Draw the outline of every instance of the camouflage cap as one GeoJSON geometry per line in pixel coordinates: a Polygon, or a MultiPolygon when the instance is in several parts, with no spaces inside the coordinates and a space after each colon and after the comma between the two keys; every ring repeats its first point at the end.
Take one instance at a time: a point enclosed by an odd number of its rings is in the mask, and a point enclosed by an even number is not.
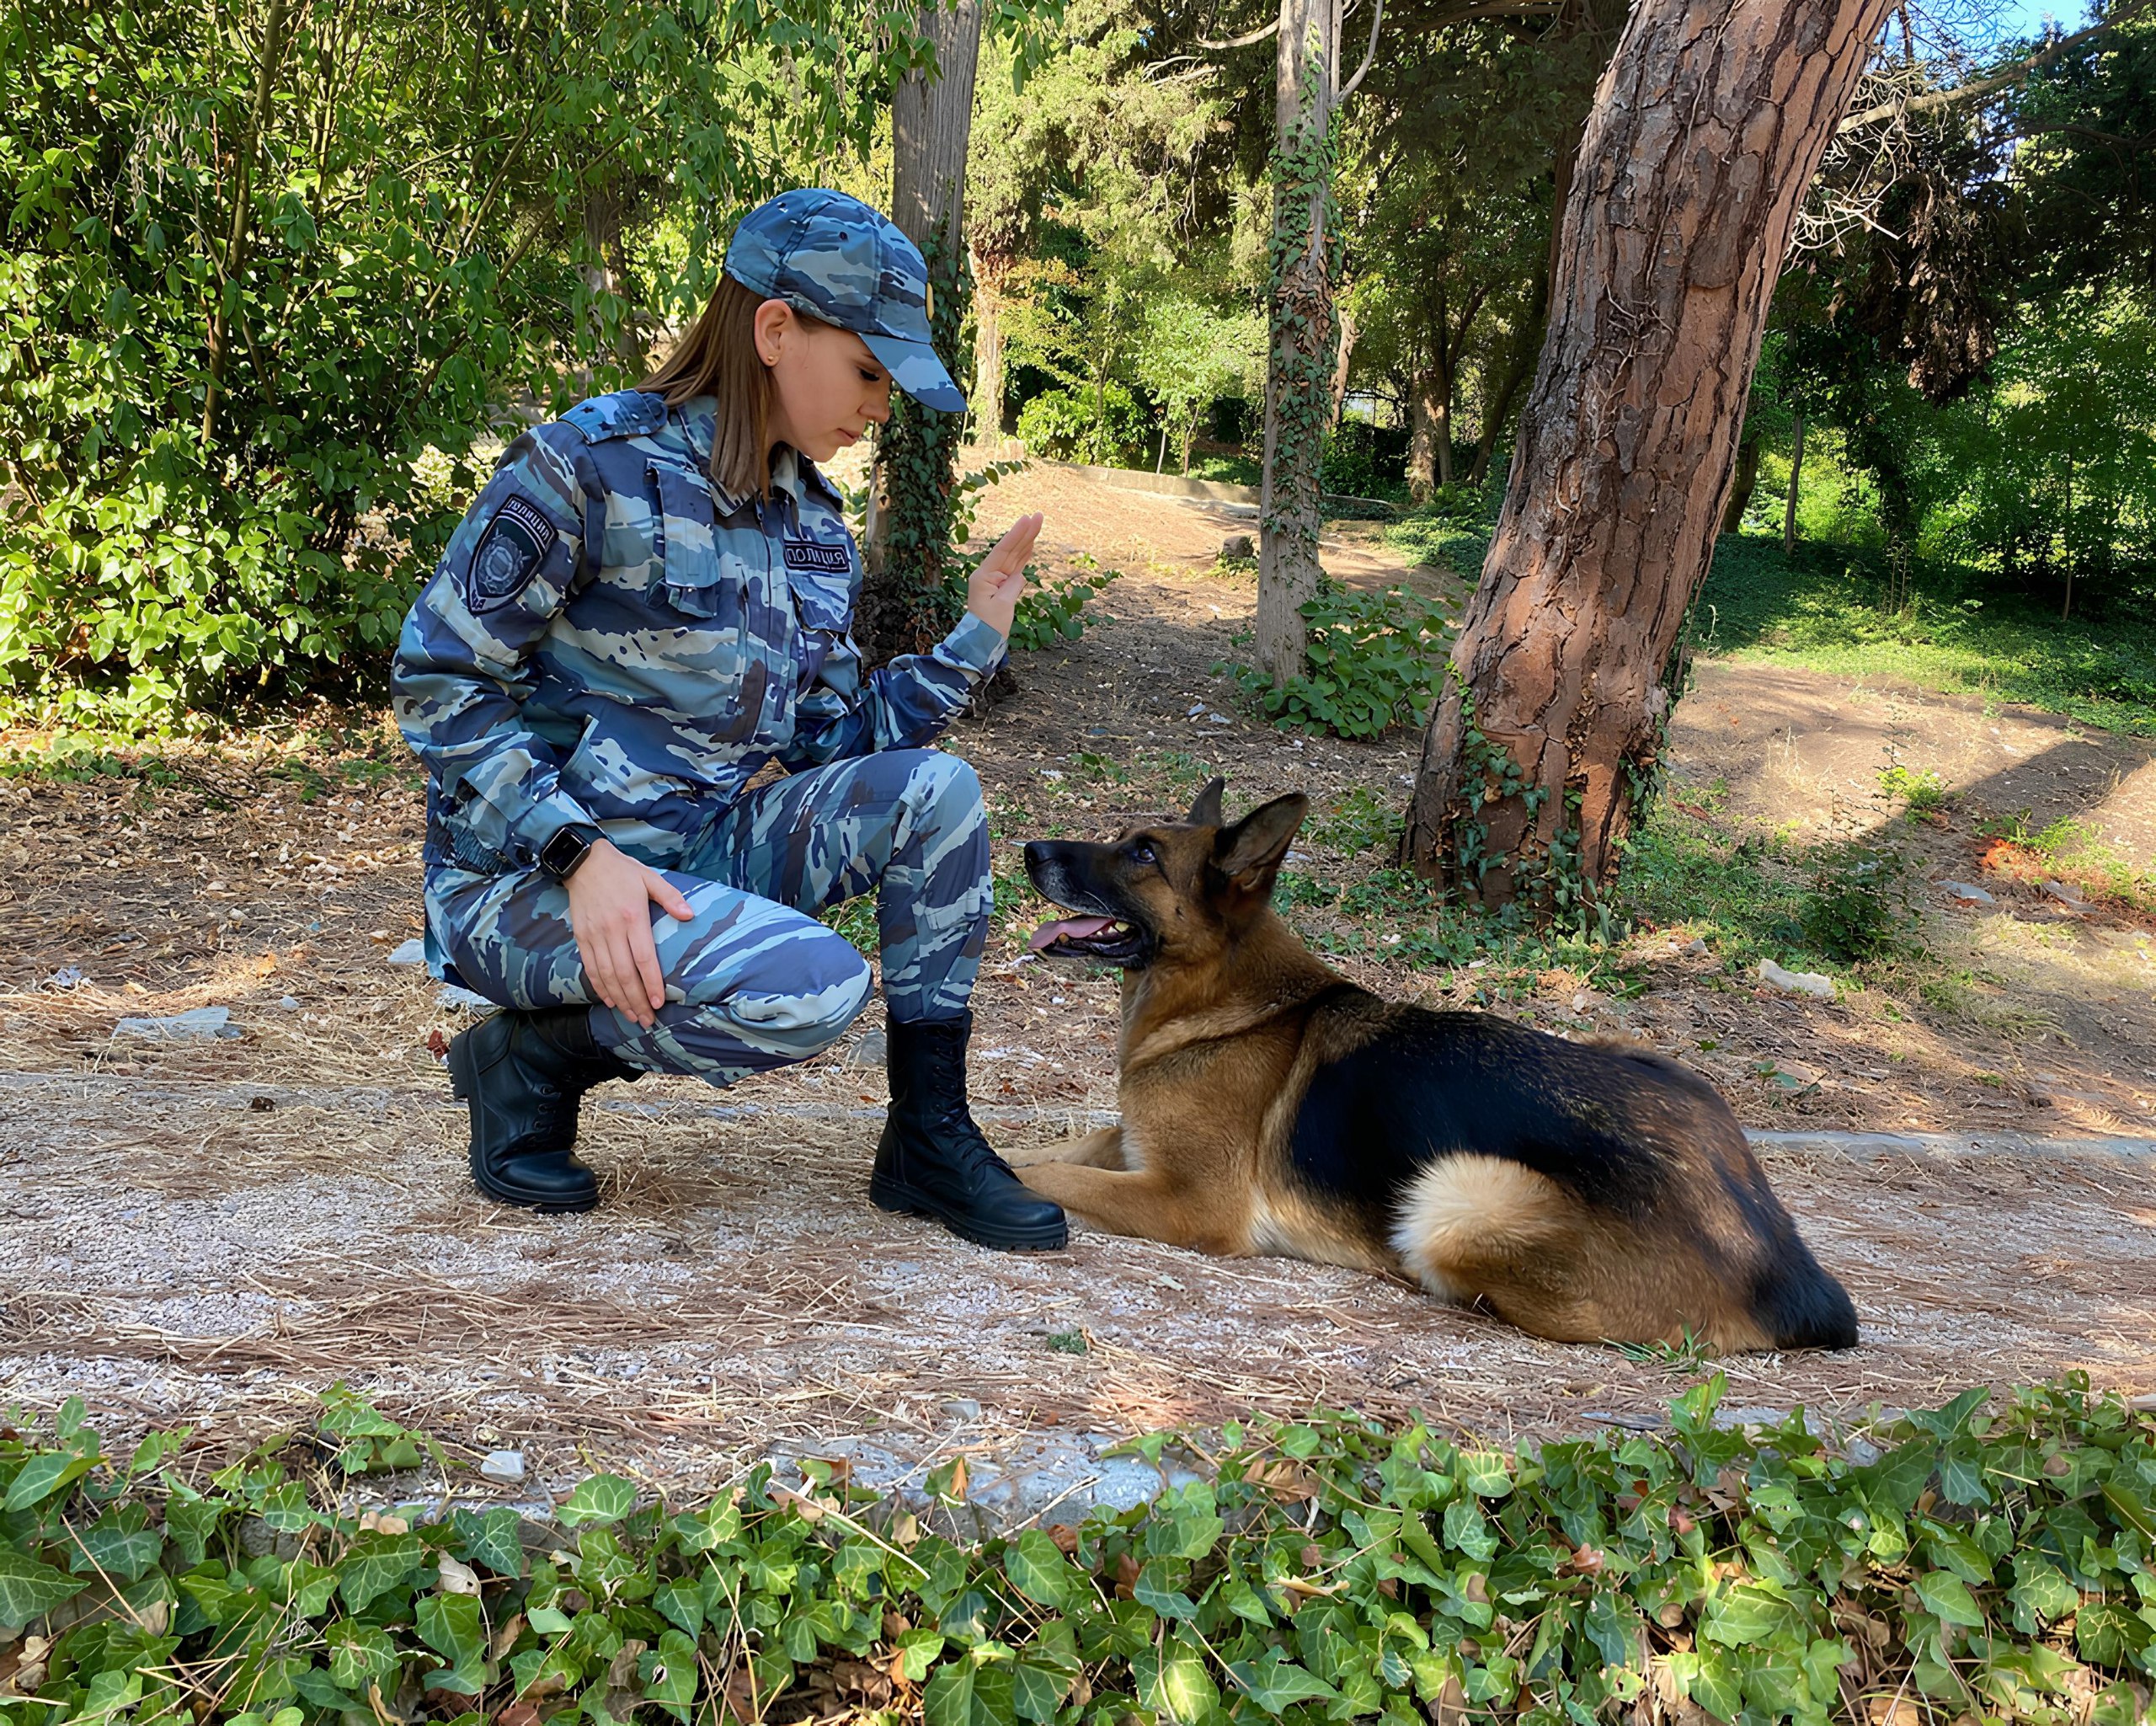
{"type": "Polygon", "coordinates": [[[802,313],[858,334],[899,387],[927,407],[947,412],[962,412],[967,403],[931,345],[926,266],[920,251],[893,222],[856,198],[830,190],[806,189],[782,193],[750,212],[738,226],[725,255],[724,271],[752,291],[783,301],[802,313]]]}

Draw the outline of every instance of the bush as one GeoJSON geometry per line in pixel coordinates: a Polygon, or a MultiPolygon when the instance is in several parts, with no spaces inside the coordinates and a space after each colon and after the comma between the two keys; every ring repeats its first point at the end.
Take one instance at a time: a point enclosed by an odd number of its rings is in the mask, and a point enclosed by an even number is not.
{"type": "Polygon", "coordinates": [[[1899,852],[1857,842],[1825,847],[1820,854],[1812,884],[1801,904],[1799,916],[1809,944],[1831,958],[1853,963],[1896,957],[1921,951],[1919,916],[1913,895],[1911,865],[1899,852]]]}
{"type": "Polygon", "coordinates": [[[1016,434],[1031,452],[1059,459],[1112,466],[1142,463],[1150,430],[1150,419],[1126,386],[1110,379],[1099,392],[1092,387],[1052,389],[1029,399],[1019,411],[1016,434]]]}
{"type": "MultiPolygon", "coordinates": [[[[1397,724],[1418,724],[1427,713],[1453,631],[1438,605],[1398,585],[1372,594],[1345,589],[1326,580],[1317,596],[1300,607],[1309,627],[1306,674],[1277,689],[1261,667],[1222,661],[1213,669],[1230,674],[1244,693],[1280,726],[1323,729],[1346,738],[1374,738],[1397,724]]],[[[1251,639],[1246,631],[1233,638],[1240,648],[1251,639]]]]}
{"type": "Polygon", "coordinates": [[[1347,495],[1380,498],[1404,494],[1409,433],[1404,429],[1380,427],[1362,419],[1343,419],[1326,438],[1321,460],[1321,488],[1326,492],[1347,495]]]}

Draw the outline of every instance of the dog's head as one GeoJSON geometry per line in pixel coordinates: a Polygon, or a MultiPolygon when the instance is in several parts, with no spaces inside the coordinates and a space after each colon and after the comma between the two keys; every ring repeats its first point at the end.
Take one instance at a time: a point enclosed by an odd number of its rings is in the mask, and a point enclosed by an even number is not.
{"type": "Polygon", "coordinates": [[[1216,779],[1203,790],[1185,818],[1135,826],[1106,843],[1035,841],[1025,847],[1027,870],[1038,891],[1054,903],[1081,915],[1050,922],[1032,938],[1034,949],[1055,957],[1085,957],[1128,970],[1143,970],[1164,959],[1200,960],[1264,913],[1278,868],[1308,810],[1307,798],[1293,793],[1262,805],[1230,826],[1222,825],[1223,781],[1216,779]]]}

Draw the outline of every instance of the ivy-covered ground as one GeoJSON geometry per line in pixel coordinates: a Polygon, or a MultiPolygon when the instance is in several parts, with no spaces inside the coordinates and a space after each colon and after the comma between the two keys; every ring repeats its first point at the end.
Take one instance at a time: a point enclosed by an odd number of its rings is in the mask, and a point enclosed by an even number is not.
{"type": "MultiPolygon", "coordinates": [[[[1081,1232],[1067,1254],[1003,1258],[867,1206],[863,1189],[883,1084],[870,1020],[825,1060],[727,1094],[657,1079],[600,1094],[587,1128],[608,1198],[591,1217],[542,1220],[478,1203],[433,1049],[466,1020],[391,953],[418,932],[419,785],[380,710],[302,713],[209,740],[0,740],[0,1402],[50,1412],[72,1390],[115,1439],[185,1423],[205,1467],[310,1420],[316,1396],[343,1378],[467,1467],[496,1447],[524,1451],[528,1478],[496,1489],[500,1503],[538,1502],[600,1465],[693,1495],[771,1455],[842,1464],[857,1481],[914,1480],[963,1456],[975,1489],[1018,1510],[1118,1473],[1102,1450],[1135,1431],[1342,1405],[1486,1442],[1634,1429],[1698,1378],[1698,1360],[1548,1345],[1381,1279],[1273,1259],[1225,1263],[1081,1232]],[[120,1019],[223,1007],[237,1038],[158,1043],[119,1033],[120,1019]]],[[[1344,971],[1389,993],[1509,1012],[1565,1034],[1638,1036],[1705,1071],[1762,1133],[1771,1173],[1823,1257],[1851,1285],[1866,1330],[1855,1354],[1724,1361],[1730,1403],[1756,1415],[1933,1406],[1963,1387],[2088,1371],[2099,1389],[2156,1392],[2155,965],[2149,945],[2151,747],[2029,710],[1836,681],[1799,667],[1706,665],[1678,714],[1676,780],[1635,862],[1621,939],[1533,942],[1477,929],[1388,866],[1413,735],[1353,743],[1271,729],[1214,671],[1254,601],[1248,574],[1215,567],[1235,515],[1038,471],[1006,483],[980,519],[1046,507],[1061,567],[1081,551],[1117,570],[1078,641],[1022,658],[1017,694],[950,740],[980,767],[1002,840],[1106,829],[1182,803],[1218,767],[1235,808],[1295,786],[1315,805],[1282,889],[1289,915],[1344,971]],[[1907,863],[1870,958],[1833,950],[1875,909],[1834,861],[1844,840],[1892,847],[1907,863]],[[1761,958],[1835,979],[1831,1002],[1764,988],[1761,958]],[[1854,1131],[1944,1135],[1891,1146],[1816,1136],[1854,1131]],[[2041,1138],[2104,1141],[2096,1155],[2031,1152],[2041,1138]],[[1991,903],[1957,906],[1947,882],[1982,885],[1991,903]],[[2041,890],[2053,879],[2081,884],[2081,909],[2041,890]]],[[[1009,847],[996,854],[1002,910],[981,993],[974,1093],[995,1136],[1012,1142],[1084,1125],[1112,1105],[1115,981],[1028,959],[1023,938],[1039,916],[1009,847]]],[[[1335,574],[1367,589],[1401,577],[1374,523],[1327,526],[1335,574]]],[[[1419,570],[1419,591],[1457,593],[1444,571],[1419,570]]]]}
{"type": "Polygon", "coordinates": [[[217,1469],[178,1430],[108,1448],[72,1400],[35,1432],[0,1434],[0,1719],[302,1725],[310,1722],[924,1719],[926,1726],[1066,1722],[2051,1722],[2126,1726],[2147,1719],[2156,1656],[2156,1424],[2074,1384],[1951,1404],[1824,1438],[1801,1419],[1751,1424],[1722,1419],[1718,1377],[1674,1400],[1667,1431],[1500,1450],[1342,1415],[1230,1424],[1214,1441],[1141,1435],[1134,1454],[1198,1470],[1130,1511],[1069,1517],[985,1540],[951,1535],[966,1484],[955,1461],[904,1498],[866,1493],[825,1467],[790,1488],[760,1466],[720,1492],[670,1500],[615,1472],[587,1476],[539,1519],[458,1499],[467,1476],[429,1441],[337,1387],[307,1425],[217,1469]]]}

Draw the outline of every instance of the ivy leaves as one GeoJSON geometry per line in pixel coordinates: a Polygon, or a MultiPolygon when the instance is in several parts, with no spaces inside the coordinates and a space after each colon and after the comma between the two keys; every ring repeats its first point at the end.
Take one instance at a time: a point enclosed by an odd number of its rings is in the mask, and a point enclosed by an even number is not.
{"type": "MultiPolygon", "coordinates": [[[[2145,1509],[2156,1492],[2156,1424],[2069,1383],[2022,1392],[1988,1422],[1978,1392],[1870,1435],[1861,1460],[1826,1451],[1798,1417],[1764,1431],[1717,1425],[1718,1377],[1677,1401],[1666,1438],[1631,1434],[1508,1454],[1338,1414],[1230,1429],[1205,1478],[1129,1511],[963,1545],[926,1531],[906,1508],[818,1478],[792,1491],[759,1469],[728,1497],[675,1511],[608,1474],[579,1483],[544,1526],[498,1505],[422,1523],[376,1510],[356,1521],[277,1445],[190,1484],[163,1443],[115,1467],[72,1407],[45,1443],[0,1439],[0,1625],[23,1642],[14,1669],[43,1720],[131,1710],[145,1720],[238,1676],[257,1726],[303,1726],[351,1715],[623,1720],[638,1711],[686,1721],[712,1706],[752,1719],[793,1691],[922,1715],[927,1726],[1107,1722],[1133,1713],[1191,1726],[1478,1713],[1554,1723],[1684,1702],[1719,1718],[1816,1723],[1912,1694],[1951,1714],[2130,1723],[2156,1670],[2156,1600],[2145,1509]]],[[[362,1437],[386,1455],[421,1440],[340,1392],[307,1451],[338,1466],[362,1437]]],[[[1157,1461],[1171,1440],[1157,1435],[1131,1447],[1157,1461]]]]}

